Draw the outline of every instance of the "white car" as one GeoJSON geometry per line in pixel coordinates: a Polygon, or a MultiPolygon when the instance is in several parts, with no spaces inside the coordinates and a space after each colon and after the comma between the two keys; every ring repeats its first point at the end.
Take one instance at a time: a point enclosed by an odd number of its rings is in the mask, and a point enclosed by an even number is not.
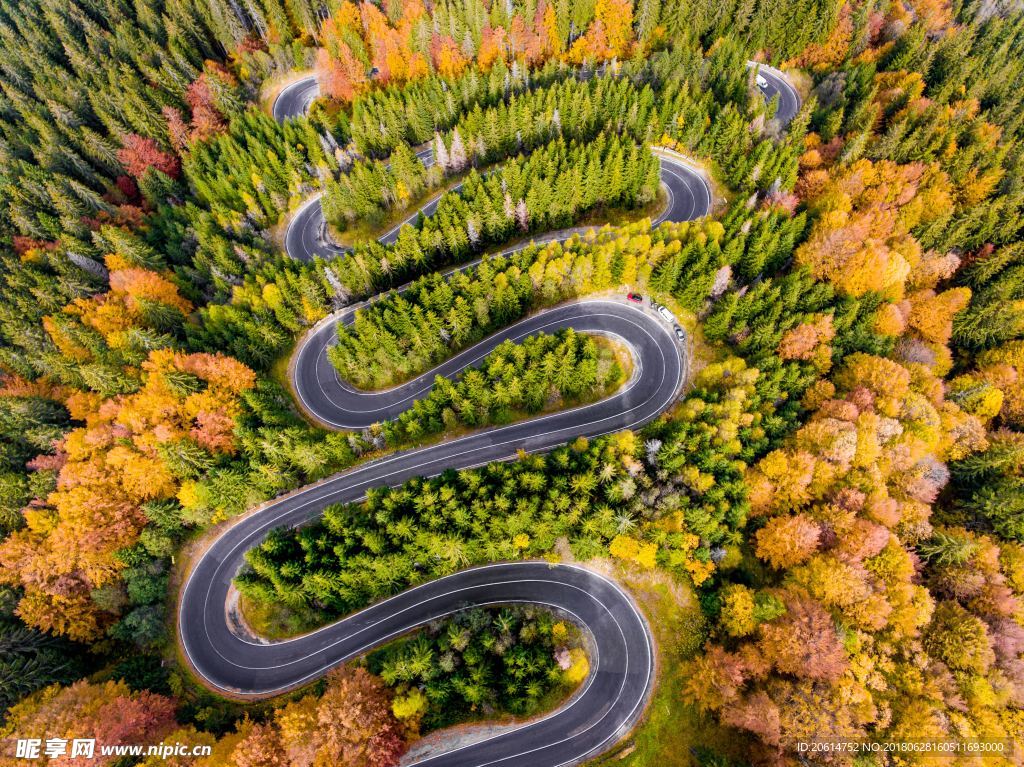
{"type": "Polygon", "coordinates": [[[660,305],[657,310],[660,315],[667,321],[670,323],[675,323],[675,319],[674,315],[670,312],[668,308],[663,305],[660,305]]]}
{"type": "Polygon", "coordinates": [[[756,78],[756,82],[757,86],[763,89],[768,88],[768,82],[761,74],[757,74],[756,78]]]}

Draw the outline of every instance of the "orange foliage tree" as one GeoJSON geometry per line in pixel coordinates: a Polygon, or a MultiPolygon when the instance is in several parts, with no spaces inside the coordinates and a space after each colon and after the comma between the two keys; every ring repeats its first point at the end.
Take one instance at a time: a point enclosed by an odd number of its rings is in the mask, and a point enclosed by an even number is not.
{"type": "MultiPolygon", "coordinates": [[[[916,557],[908,547],[921,545],[931,537],[930,506],[950,476],[943,462],[985,448],[986,438],[979,420],[945,399],[942,382],[929,367],[855,352],[829,380],[814,385],[804,399],[813,414],[782,449],[770,453],[747,472],[751,511],[759,529],[752,538],[755,555],[776,569],[778,587],[769,590],[786,608],[774,617],[760,616],[750,594],[740,630],[736,630],[737,596],[729,591],[729,651],[713,643],[703,657],[688,663],[684,697],[703,710],[717,713],[721,722],[752,735],[757,757],[772,761],[794,750],[798,742],[834,733],[850,736],[948,736],[960,731],[949,723],[958,698],[944,695],[950,659],[959,662],[984,648],[988,662],[973,669],[977,674],[995,673],[987,631],[978,619],[950,606],[938,617],[933,593],[945,596],[934,583],[931,594],[917,578],[916,557]],[[934,713],[921,721],[920,706],[934,713]]],[[[1019,608],[999,571],[999,562],[988,552],[983,561],[966,562],[968,570],[989,569],[991,588],[981,589],[968,572],[946,568],[950,597],[977,594],[963,609],[1004,618],[1019,608]]],[[[978,704],[973,727],[993,724],[984,703],[978,704]]]]}
{"type": "Polygon", "coordinates": [[[917,163],[902,165],[886,161],[861,160],[831,173],[824,169],[808,171],[801,179],[798,191],[816,218],[808,240],[795,252],[798,263],[807,265],[816,277],[830,282],[846,294],[861,295],[870,291],[883,292],[897,299],[902,298],[906,281],[922,259],[921,247],[910,234],[911,227],[951,213],[953,202],[949,180],[938,168],[917,163]]]}
{"type": "Polygon", "coordinates": [[[112,765],[124,757],[101,754],[99,746],[146,744],[158,742],[174,728],[175,702],[171,699],[148,691],[132,692],[124,682],[110,682],[99,684],[80,681],[66,687],[55,685],[43,689],[22,700],[8,711],[6,723],[0,730],[0,738],[61,738],[69,741],[82,738],[95,738],[96,744],[94,759],[70,758],[70,753],[50,759],[44,756],[36,760],[17,760],[19,764],[32,764],[68,767],[86,762],[96,765],[112,765]]]}
{"type": "Polygon", "coordinates": [[[597,0],[594,13],[594,20],[584,35],[574,42],[567,55],[568,59],[574,63],[582,63],[586,61],[604,61],[614,58],[622,58],[627,57],[634,41],[634,35],[632,26],[633,10],[631,0],[597,0]]]}
{"type": "Polygon", "coordinates": [[[907,0],[917,18],[927,31],[932,33],[940,31],[952,23],[952,10],[949,0],[907,0]]]}
{"type": "Polygon", "coordinates": [[[234,421],[240,409],[239,394],[255,385],[255,373],[232,358],[208,354],[185,354],[166,349],[152,352],[142,367],[143,387],[136,393],[105,399],[94,393],[71,393],[66,404],[73,418],[86,424],[68,433],[60,446],[68,458],[59,472],[57,489],[42,504],[24,511],[25,526],[0,543],[0,582],[25,589],[17,613],[29,624],[83,641],[97,640],[112,617],[89,599],[92,590],[117,581],[122,565],[114,553],[136,543],[146,520],[139,506],[146,501],[173,497],[179,486],[164,457],[168,448],[184,441],[214,455],[235,452],[234,421]]]}
{"type": "Polygon", "coordinates": [[[377,78],[381,83],[403,82],[425,76],[429,72],[422,54],[413,51],[412,40],[413,28],[417,21],[426,12],[421,2],[411,2],[403,4],[402,14],[395,27],[391,26],[386,18],[376,6],[365,2],[360,5],[364,37],[372,53],[372,62],[377,71],[377,78]]]}
{"type": "Polygon", "coordinates": [[[854,29],[852,14],[849,4],[843,4],[840,10],[838,22],[829,35],[823,42],[810,44],[799,55],[787,64],[822,71],[833,69],[841,66],[849,51],[854,29]]]}
{"type": "Polygon", "coordinates": [[[162,151],[154,140],[134,134],[129,134],[123,140],[123,146],[117,153],[117,158],[131,175],[137,179],[141,179],[150,168],[154,168],[173,178],[177,178],[180,172],[180,161],[174,155],[162,151]]]}
{"type": "Polygon", "coordinates": [[[456,43],[450,36],[435,34],[431,41],[430,50],[435,70],[441,75],[447,77],[453,77],[461,73],[465,68],[468,62],[456,43]]]}
{"type": "MultiPolygon", "coordinates": [[[[377,6],[366,2],[356,5],[348,1],[339,4],[330,18],[324,22],[321,32],[323,47],[318,51],[316,68],[323,95],[340,101],[349,102],[372,86],[369,70],[373,69],[373,81],[383,84],[394,82],[400,83],[419,78],[429,74],[429,65],[425,57],[413,47],[414,30],[426,12],[422,3],[416,0],[402,4],[402,12],[394,27],[377,6]]],[[[455,67],[455,59],[446,59],[445,67],[455,67]]]]}
{"type": "Polygon", "coordinates": [[[110,272],[109,277],[109,291],[89,298],[76,299],[71,305],[65,308],[65,313],[78,317],[83,324],[99,332],[111,347],[118,347],[126,343],[125,334],[133,329],[147,324],[147,315],[154,303],[171,309],[185,316],[193,309],[191,303],[181,296],[176,285],[157,272],[128,265],[117,255],[109,255],[106,260],[110,272]]]}
{"type": "MultiPolygon", "coordinates": [[[[406,735],[402,726],[392,713],[392,694],[382,681],[362,668],[341,667],[332,671],[326,677],[327,686],[323,696],[308,695],[278,708],[267,722],[260,725],[246,720],[232,733],[213,743],[211,756],[188,760],[189,767],[317,767],[321,765],[343,765],[347,767],[393,767],[407,749],[406,735]]],[[[166,742],[197,743],[210,741],[192,728],[182,728],[168,735],[166,742]]],[[[144,767],[157,767],[168,763],[155,758],[143,763],[144,767]]]]}
{"type": "Polygon", "coordinates": [[[368,90],[369,84],[364,65],[356,59],[348,45],[340,41],[333,56],[325,49],[321,49],[317,52],[316,63],[316,70],[321,92],[327,97],[347,103],[368,90]]]}

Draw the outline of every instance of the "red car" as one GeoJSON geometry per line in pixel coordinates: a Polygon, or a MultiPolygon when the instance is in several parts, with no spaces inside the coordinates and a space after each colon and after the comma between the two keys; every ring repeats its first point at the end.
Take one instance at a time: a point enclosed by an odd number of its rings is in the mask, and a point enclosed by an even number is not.
{"type": "Polygon", "coordinates": [[[642,294],[634,293],[627,293],[627,299],[632,302],[640,304],[643,300],[642,294]]]}

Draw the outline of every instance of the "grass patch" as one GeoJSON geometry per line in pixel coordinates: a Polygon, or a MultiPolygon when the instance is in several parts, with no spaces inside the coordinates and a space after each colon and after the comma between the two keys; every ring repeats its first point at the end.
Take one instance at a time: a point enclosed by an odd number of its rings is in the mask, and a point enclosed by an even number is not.
{"type": "Polygon", "coordinates": [[[695,596],[689,587],[660,572],[639,572],[617,568],[615,575],[631,592],[645,613],[655,637],[658,654],[659,678],[645,717],[629,739],[622,742],[617,749],[588,763],[595,766],[651,767],[692,766],[697,764],[692,750],[703,747],[725,755],[736,751],[736,737],[683,702],[682,691],[686,678],[681,664],[699,653],[707,635],[706,622],[695,596]]]}
{"type": "Polygon", "coordinates": [[[326,624],[331,619],[327,615],[311,607],[293,608],[280,603],[265,603],[239,595],[238,608],[246,623],[252,631],[264,638],[271,640],[283,640],[306,633],[326,624]]]}
{"type": "Polygon", "coordinates": [[[686,372],[687,386],[691,383],[694,376],[709,364],[721,361],[731,355],[723,345],[715,343],[708,343],[704,335],[703,324],[697,316],[691,311],[682,307],[674,296],[670,294],[651,290],[649,299],[667,307],[675,316],[687,335],[689,354],[689,367],[686,372]]]}
{"type": "Polygon", "coordinates": [[[589,398],[590,402],[613,393],[630,379],[633,373],[633,358],[627,347],[622,343],[605,336],[595,335],[593,338],[598,351],[598,369],[597,374],[598,380],[605,382],[603,391],[594,397],[589,398]],[[615,378],[608,378],[617,363],[619,375],[615,378]]]}
{"type": "Polygon", "coordinates": [[[298,338],[293,338],[287,347],[272,363],[269,370],[269,375],[272,380],[287,390],[291,391],[291,381],[289,375],[289,369],[291,358],[294,353],[298,338]]]}

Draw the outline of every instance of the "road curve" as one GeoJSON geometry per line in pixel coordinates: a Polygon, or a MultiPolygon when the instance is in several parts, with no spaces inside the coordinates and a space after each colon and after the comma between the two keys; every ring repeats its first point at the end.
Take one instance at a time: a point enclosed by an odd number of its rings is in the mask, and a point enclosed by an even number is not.
{"type": "MultiPolygon", "coordinates": [[[[435,374],[452,375],[478,361],[503,340],[567,328],[610,335],[628,346],[634,359],[634,375],[620,391],[599,402],[521,422],[475,432],[463,438],[399,452],[359,466],[280,499],[228,526],[195,560],[181,594],[177,624],[183,650],[196,673],[210,686],[243,697],[272,695],[302,685],[342,662],[426,623],[467,607],[525,602],[544,605],[568,615],[588,633],[591,644],[591,672],[579,693],[566,705],[543,718],[470,745],[422,760],[431,764],[481,767],[497,763],[527,767],[575,764],[611,746],[637,722],[654,682],[654,652],[651,631],[634,603],[613,581],[583,567],[535,562],[504,563],[469,569],[413,588],[312,633],[282,642],[255,641],[237,632],[227,610],[233,578],[245,564],[244,555],[277,527],[295,527],[317,518],[328,504],[360,500],[372,487],[397,486],[415,476],[431,476],[452,468],[468,468],[514,456],[518,450],[545,451],[580,435],[596,436],[642,425],[664,411],[676,397],[685,376],[678,341],[660,319],[625,301],[592,299],[565,304],[534,315],[490,337],[406,385],[384,392],[360,392],[343,383],[326,361],[326,349],[336,334],[335,322],[327,322],[305,340],[295,367],[306,407],[334,427],[358,428],[397,415],[428,390],[435,374]]],[[[676,204],[693,212],[701,199],[680,194],[664,217],[669,219],[676,204]]],[[[351,322],[351,308],[335,320],[351,322]]]]}
{"type": "MultiPolygon", "coordinates": [[[[271,694],[311,680],[341,662],[426,623],[468,607],[522,603],[545,605],[568,616],[588,633],[591,644],[591,673],[580,692],[566,705],[543,718],[477,742],[416,762],[440,767],[481,767],[500,763],[509,767],[538,767],[575,764],[610,747],[639,719],[653,681],[654,654],[649,627],[632,600],[612,581],[587,568],[533,561],[502,563],[465,570],[406,591],[318,631],[293,640],[257,645],[232,634],[224,619],[224,601],[234,559],[225,564],[207,555],[200,561],[186,585],[186,604],[211,608],[181,616],[181,632],[193,667],[210,682],[234,692],[271,694]],[[196,642],[205,652],[195,655],[196,642]]],[[[262,534],[237,524],[216,542],[237,551],[248,549],[262,534]]],[[[275,507],[276,516],[261,525],[264,531],[287,516],[310,516],[301,508],[287,510],[275,507]]],[[[361,492],[353,487],[331,493],[330,502],[361,492]]],[[[320,507],[328,500],[308,499],[304,502],[320,507]]]]}
{"type": "MultiPolygon", "coordinates": [[[[620,425],[613,425],[609,430],[618,430],[637,423],[632,411],[642,405],[642,422],[655,416],[670,402],[681,381],[678,349],[666,326],[658,319],[626,303],[609,300],[584,300],[540,312],[494,334],[455,355],[428,372],[402,385],[383,391],[361,391],[342,380],[329,360],[327,350],[337,341],[337,324],[351,325],[355,317],[356,307],[346,308],[308,334],[298,349],[292,367],[292,382],[304,410],[324,425],[336,429],[360,429],[395,417],[430,392],[436,374],[450,379],[466,368],[476,365],[498,345],[506,340],[518,341],[541,332],[552,333],[571,327],[578,331],[611,335],[624,340],[633,350],[641,372],[626,390],[607,400],[564,415],[547,416],[549,427],[560,419],[583,434],[596,413],[609,417],[602,427],[606,432],[616,411],[625,418],[620,425]]],[[[536,420],[519,428],[524,439],[537,429],[536,420]]]]}
{"type": "Polygon", "coordinates": [[[282,122],[288,118],[305,114],[314,100],[319,96],[319,85],[316,77],[311,75],[297,80],[284,87],[278,94],[272,106],[272,114],[277,121],[282,122]]]}
{"type": "Polygon", "coordinates": [[[759,73],[767,83],[764,87],[758,86],[766,100],[770,101],[777,93],[779,97],[778,107],[774,117],[784,126],[788,125],[800,110],[801,104],[801,98],[784,73],[777,69],[766,64],[751,61],[746,64],[751,68],[757,67],[759,73]]]}
{"type": "Polygon", "coordinates": [[[195,672],[213,687],[241,696],[271,695],[306,683],[339,663],[428,622],[467,607],[525,602],[547,606],[568,615],[591,636],[591,673],[578,697],[543,719],[490,739],[424,760],[435,765],[481,766],[495,763],[536,767],[575,763],[613,744],[638,720],[653,683],[654,653],[650,630],[632,600],[610,580],[585,568],[541,562],[515,562],[470,569],[411,589],[313,633],[282,642],[254,642],[234,632],[226,611],[232,579],[244,564],[244,555],[276,527],[301,525],[316,518],[328,504],[359,500],[371,487],[396,486],[415,476],[432,476],[450,468],[466,468],[513,456],[518,450],[544,451],[580,435],[595,436],[641,425],[666,409],[678,393],[684,374],[679,348],[664,322],[632,304],[596,298],[563,305],[521,321],[402,388],[383,393],[361,394],[345,388],[342,402],[331,404],[340,419],[352,425],[371,423],[404,410],[413,391],[429,382],[442,368],[449,374],[473,363],[501,340],[568,327],[611,335],[627,345],[635,359],[635,375],[618,393],[597,403],[479,432],[424,448],[403,451],[363,465],[286,497],[228,527],[196,560],[180,597],[178,626],[183,649],[195,672]]]}
{"type": "MultiPolygon", "coordinates": [[[[501,341],[564,328],[608,334],[627,344],[635,360],[635,374],[621,391],[599,402],[515,424],[479,431],[459,439],[392,454],[291,494],[232,524],[195,560],[180,596],[178,626],[183,650],[195,671],[210,686],[241,696],[268,696],[305,684],[341,662],[426,623],[467,607],[524,602],[545,605],[568,615],[586,630],[591,640],[591,674],[574,700],[542,719],[419,762],[463,767],[499,764],[526,767],[575,764],[611,746],[638,720],[653,683],[654,655],[651,631],[634,603],[613,581],[583,567],[535,562],[504,563],[469,569],[413,588],[312,633],[283,642],[255,642],[235,632],[227,612],[232,579],[244,564],[244,553],[260,543],[273,528],[297,526],[315,519],[328,504],[360,500],[371,487],[396,486],[415,476],[432,476],[450,468],[467,468],[510,457],[519,450],[544,451],[579,435],[595,436],[641,425],[666,409],[678,393],[684,372],[678,344],[660,319],[624,302],[599,299],[566,304],[529,317],[472,347],[412,382],[385,392],[358,392],[340,380],[326,361],[326,350],[336,333],[336,322],[325,323],[307,338],[296,360],[296,383],[305,407],[331,426],[358,428],[396,415],[428,390],[435,374],[451,375],[477,362],[501,341]]],[[[681,221],[705,215],[711,204],[710,189],[697,173],[677,159],[662,158],[662,178],[669,190],[670,206],[659,220],[681,221]]],[[[343,252],[321,236],[323,217],[316,197],[295,216],[287,236],[287,251],[300,259],[343,252]]],[[[316,82],[307,77],[282,90],[272,109],[279,120],[305,111],[316,94],[316,82]]],[[[350,323],[352,309],[335,318],[350,323]]],[[[790,119],[780,106],[779,119],[790,119]]]]}
{"type": "MultiPolygon", "coordinates": [[[[668,197],[668,206],[653,223],[657,224],[666,221],[679,222],[697,219],[708,214],[712,206],[712,199],[710,185],[700,170],[676,158],[659,155],[661,181],[668,197]]],[[[326,228],[319,193],[306,201],[289,222],[285,235],[285,251],[293,258],[303,261],[311,261],[317,257],[330,258],[345,254],[349,249],[333,242],[326,228]]],[[[317,92],[315,77],[310,76],[294,83],[280,93],[273,107],[275,118],[281,120],[304,113],[317,92]],[[307,100],[308,88],[313,88],[314,96],[307,100]]],[[[380,242],[386,245],[395,242],[402,225],[414,223],[419,215],[430,216],[435,210],[444,192],[458,190],[460,186],[438,193],[419,209],[379,238],[380,242]]],[[[433,162],[433,153],[429,147],[419,149],[417,156],[429,167],[433,162]]]]}
{"type": "MultiPolygon", "coordinates": [[[[668,205],[653,223],[658,224],[664,221],[680,222],[692,220],[706,216],[712,205],[710,185],[699,170],[677,158],[663,154],[659,156],[661,181],[668,198],[668,205]]],[[[293,216],[285,232],[285,250],[293,259],[311,261],[318,257],[328,259],[345,254],[349,249],[334,243],[326,230],[319,193],[305,202],[293,216]]],[[[461,184],[437,194],[420,208],[380,237],[379,241],[386,246],[395,242],[402,226],[414,223],[421,213],[426,217],[433,214],[443,194],[460,189],[461,184]]],[[[427,156],[432,157],[428,148],[427,156]]]]}
{"type": "MultiPolygon", "coordinates": [[[[316,193],[305,202],[293,216],[286,229],[285,236],[285,250],[293,258],[303,261],[311,261],[318,257],[328,259],[348,253],[349,248],[336,244],[327,232],[321,204],[321,193],[316,193]]],[[[386,245],[396,241],[401,227],[407,223],[413,223],[421,211],[427,216],[431,215],[436,209],[443,192],[439,192],[421,208],[379,238],[380,242],[386,245]]],[[[417,150],[416,155],[428,168],[433,164],[433,151],[428,147],[417,150]]],[[[460,184],[453,189],[461,188],[460,184]]],[[[278,102],[274,103],[277,110],[278,102]]]]}

